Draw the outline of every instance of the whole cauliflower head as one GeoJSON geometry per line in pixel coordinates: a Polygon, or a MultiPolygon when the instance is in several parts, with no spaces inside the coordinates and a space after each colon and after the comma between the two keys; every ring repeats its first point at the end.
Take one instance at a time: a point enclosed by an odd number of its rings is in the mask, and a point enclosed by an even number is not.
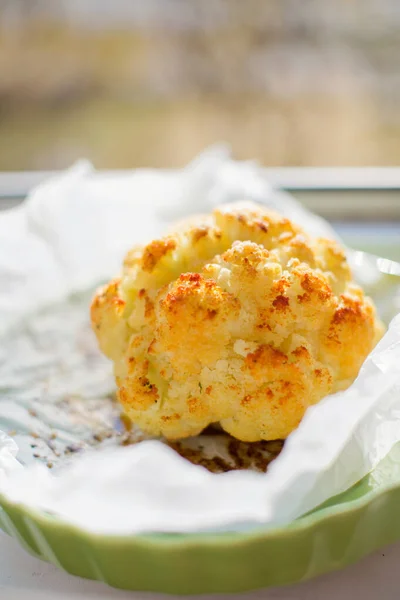
{"type": "Polygon", "coordinates": [[[336,242],[324,239],[313,239],[289,220],[253,203],[238,203],[219,207],[210,216],[199,217],[179,226],[175,232],[144,247],[134,247],[126,257],[121,276],[97,292],[91,307],[92,324],[102,350],[114,363],[119,399],[127,416],[146,433],[171,439],[196,435],[209,425],[218,423],[226,432],[243,441],[284,439],[297,427],[307,408],[329,394],[346,388],[353,382],[364,360],[382,335],[383,328],[377,317],[373,303],[353,281],[343,250],[336,242]]]}

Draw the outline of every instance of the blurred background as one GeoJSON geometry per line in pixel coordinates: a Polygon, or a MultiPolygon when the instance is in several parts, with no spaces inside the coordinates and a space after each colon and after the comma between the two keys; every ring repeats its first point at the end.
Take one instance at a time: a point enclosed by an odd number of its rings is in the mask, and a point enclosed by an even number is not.
{"type": "Polygon", "coordinates": [[[0,0],[0,170],[59,169],[86,155],[97,168],[162,167],[181,166],[211,143],[227,140],[237,158],[256,158],[268,166],[316,166],[399,165],[400,131],[400,0],[15,0],[0,0]]]}

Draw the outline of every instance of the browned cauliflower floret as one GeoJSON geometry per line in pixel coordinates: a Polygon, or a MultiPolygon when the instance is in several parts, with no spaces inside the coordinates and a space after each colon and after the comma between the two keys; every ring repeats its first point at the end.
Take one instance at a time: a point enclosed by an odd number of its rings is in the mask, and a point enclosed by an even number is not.
{"type": "Polygon", "coordinates": [[[97,293],[92,303],[92,322],[102,350],[114,363],[119,399],[127,416],[146,432],[172,439],[196,435],[210,424],[219,423],[224,430],[240,440],[251,441],[286,438],[300,422],[307,408],[329,394],[348,387],[355,378],[363,361],[384,331],[371,301],[353,281],[342,249],[333,241],[311,238],[289,220],[254,204],[223,205],[207,217],[199,217],[185,227],[181,224],[175,233],[129,252],[125,260],[122,275],[97,293]]]}

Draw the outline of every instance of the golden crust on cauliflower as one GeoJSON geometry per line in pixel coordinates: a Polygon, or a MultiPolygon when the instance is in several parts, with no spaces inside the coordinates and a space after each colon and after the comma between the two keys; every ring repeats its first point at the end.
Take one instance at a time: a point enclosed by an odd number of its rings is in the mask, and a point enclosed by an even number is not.
{"type": "Polygon", "coordinates": [[[211,215],[199,217],[179,226],[175,232],[142,248],[136,247],[129,252],[124,262],[122,275],[96,294],[91,309],[92,324],[102,350],[114,363],[119,399],[127,416],[149,434],[174,439],[197,435],[210,424],[218,423],[226,432],[243,441],[284,439],[297,427],[307,408],[329,394],[348,387],[356,377],[363,361],[382,335],[383,328],[377,317],[373,303],[352,280],[343,250],[335,241],[312,238],[286,218],[252,203],[239,203],[216,208],[211,215]]]}

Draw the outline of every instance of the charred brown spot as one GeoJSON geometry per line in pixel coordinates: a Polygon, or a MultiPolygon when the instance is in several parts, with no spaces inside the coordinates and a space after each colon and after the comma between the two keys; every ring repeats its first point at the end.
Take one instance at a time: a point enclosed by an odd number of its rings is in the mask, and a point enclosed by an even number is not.
{"type": "Polygon", "coordinates": [[[144,271],[151,272],[153,271],[159,261],[169,252],[176,248],[176,241],[170,238],[165,238],[161,240],[156,240],[151,243],[145,247],[143,254],[142,261],[142,267],[144,271]]]}
{"type": "Polygon", "coordinates": [[[340,345],[341,342],[340,341],[338,333],[334,328],[330,328],[328,334],[327,333],[327,338],[328,342],[336,345],[340,345]]]}
{"type": "Polygon", "coordinates": [[[245,359],[245,363],[249,366],[256,364],[267,364],[274,367],[279,367],[285,364],[287,364],[288,360],[286,354],[285,354],[279,350],[267,345],[260,345],[254,353],[249,353],[245,359]]]}
{"type": "Polygon", "coordinates": [[[273,291],[279,294],[283,294],[285,292],[286,288],[290,287],[290,283],[286,278],[282,278],[275,282],[274,282],[272,287],[273,291]]]}
{"type": "Polygon", "coordinates": [[[327,300],[332,294],[332,291],[328,284],[320,280],[317,276],[305,273],[301,281],[301,287],[309,294],[317,294],[319,299],[323,301],[327,300]]]}
{"type": "Polygon", "coordinates": [[[194,273],[188,272],[190,273],[184,273],[180,275],[179,280],[181,282],[186,282],[194,284],[200,284],[203,279],[202,275],[198,273],[194,273]]]}
{"type": "Polygon", "coordinates": [[[180,419],[180,415],[176,413],[172,415],[161,416],[161,420],[166,423],[171,421],[178,420],[180,419]]]}
{"type": "Polygon", "coordinates": [[[139,378],[139,382],[141,386],[151,391],[155,386],[149,381],[149,379],[144,376],[143,376],[139,378]]]}
{"type": "Polygon", "coordinates": [[[296,348],[292,353],[296,358],[307,358],[309,357],[309,353],[306,347],[304,346],[300,346],[296,348]]]}
{"type": "Polygon", "coordinates": [[[202,401],[197,398],[189,398],[187,401],[188,408],[190,413],[192,414],[198,412],[202,407],[202,403],[200,402],[202,401]]]}
{"type": "Polygon", "coordinates": [[[125,302],[124,300],[118,297],[114,297],[112,303],[113,301],[114,306],[118,309],[120,309],[124,307],[126,303],[125,302]]]}
{"type": "Polygon", "coordinates": [[[309,274],[305,274],[301,282],[301,287],[305,290],[309,292],[313,292],[314,290],[314,284],[313,279],[309,274]]]}
{"type": "Polygon", "coordinates": [[[185,301],[184,288],[180,291],[179,288],[174,292],[169,292],[165,298],[160,303],[162,308],[171,316],[178,315],[180,308],[185,301]]]}
{"type": "Polygon", "coordinates": [[[135,348],[139,347],[143,342],[143,336],[138,335],[133,338],[132,338],[130,342],[130,346],[132,349],[135,348]]]}
{"type": "Polygon", "coordinates": [[[286,297],[282,295],[278,295],[274,300],[272,304],[275,309],[282,311],[286,311],[289,305],[289,298],[286,297]]]}
{"type": "Polygon", "coordinates": [[[300,304],[307,303],[311,302],[311,298],[310,294],[306,293],[305,293],[301,295],[297,295],[297,299],[300,304]]]}
{"type": "Polygon", "coordinates": [[[154,305],[152,301],[146,296],[145,301],[145,317],[148,318],[153,314],[154,310],[154,305]]]}
{"type": "Polygon", "coordinates": [[[270,361],[272,365],[277,367],[281,365],[286,364],[288,360],[286,354],[276,349],[269,347],[268,355],[269,361],[270,361]]]}
{"type": "Polygon", "coordinates": [[[295,385],[291,382],[286,380],[287,381],[282,381],[280,385],[280,391],[279,404],[282,405],[286,404],[289,401],[293,401],[294,397],[294,389],[295,385]]]}
{"type": "Polygon", "coordinates": [[[270,331],[271,333],[272,329],[268,322],[266,322],[264,317],[261,319],[263,319],[257,326],[258,329],[270,331]]]}
{"type": "Polygon", "coordinates": [[[293,384],[289,381],[283,381],[281,387],[285,392],[293,387],[293,384]]]}
{"type": "Polygon", "coordinates": [[[212,391],[212,386],[210,385],[206,387],[205,392],[206,394],[210,394],[212,391]]]}
{"type": "Polygon", "coordinates": [[[252,400],[252,396],[249,394],[245,396],[244,397],[241,401],[241,405],[244,406],[248,405],[251,401],[252,400]]]}
{"type": "Polygon", "coordinates": [[[344,323],[355,324],[360,321],[361,314],[361,310],[359,305],[355,304],[352,306],[347,306],[337,309],[335,313],[332,321],[334,325],[339,325],[344,323]]]}
{"type": "Polygon", "coordinates": [[[146,290],[143,288],[139,290],[138,295],[141,300],[145,295],[146,293],[146,290]]]}
{"type": "Polygon", "coordinates": [[[192,239],[194,243],[207,236],[209,232],[209,228],[205,226],[195,229],[192,233],[192,239]]]}

